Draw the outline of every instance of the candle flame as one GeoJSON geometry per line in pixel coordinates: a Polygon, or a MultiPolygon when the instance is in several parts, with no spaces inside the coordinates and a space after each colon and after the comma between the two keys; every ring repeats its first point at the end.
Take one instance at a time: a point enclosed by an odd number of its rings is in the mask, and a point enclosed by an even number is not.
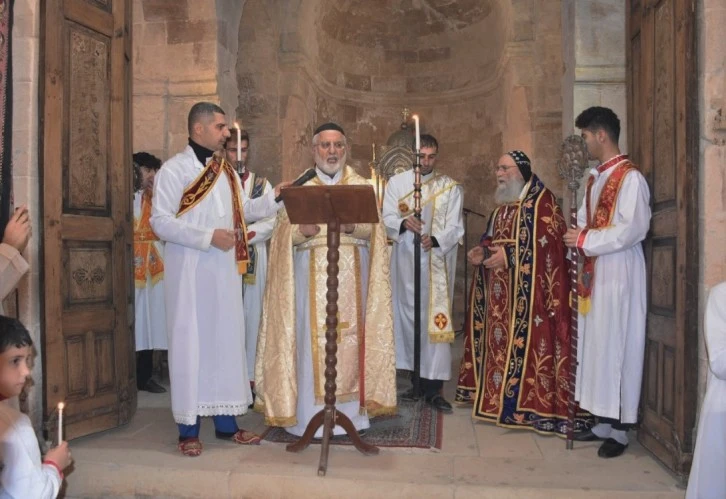
{"type": "Polygon", "coordinates": [[[239,126],[238,122],[234,122],[234,126],[236,129],[240,129],[240,124],[239,126]]]}
{"type": "Polygon", "coordinates": [[[63,410],[65,406],[64,402],[59,402],[57,406],[58,410],[61,411],[63,410]]]}

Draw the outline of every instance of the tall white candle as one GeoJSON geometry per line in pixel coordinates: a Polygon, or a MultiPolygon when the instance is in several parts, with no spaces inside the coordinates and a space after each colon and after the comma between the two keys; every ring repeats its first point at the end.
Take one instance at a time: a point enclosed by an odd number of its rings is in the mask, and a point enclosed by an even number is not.
{"type": "Polygon", "coordinates": [[[413,115],[412,118],[414,119],[415,127],[415,148],[417,152],[420,151],[420,132],[419,119],[418,115],[413,115]]]}
{"type": "Polygon", "coordinates": [[[63,440],[63,416],[64,404],[63,402],[59,402],[57,407],[58,411],[58,446],[63,440]]]}
{"type": "Polygon", "coordinates": [[[236,129],[237,143],[236,149],[237,155],[237,162],[241,162],[241,130],[240,126],[236,121],[234,124],[236,129]]]}

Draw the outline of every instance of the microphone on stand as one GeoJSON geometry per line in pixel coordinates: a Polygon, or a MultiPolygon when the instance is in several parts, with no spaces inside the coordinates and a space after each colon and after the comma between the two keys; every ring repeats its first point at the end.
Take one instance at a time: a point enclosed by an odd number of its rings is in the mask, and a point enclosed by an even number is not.
{"type": "MultiPolygon", "coordinates": [[[[317,173],[313,167],[307,170],[299,177],[292,183],[292,186],[301,186],[310,180],[316,177],[317,173]]],[[[274,199],[276,203],[282,201],[282,193],[274,199]]]]}

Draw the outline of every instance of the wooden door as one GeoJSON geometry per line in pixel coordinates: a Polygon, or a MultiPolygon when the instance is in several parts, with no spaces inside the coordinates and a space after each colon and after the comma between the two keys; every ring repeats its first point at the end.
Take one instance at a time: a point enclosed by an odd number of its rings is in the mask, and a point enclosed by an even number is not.
{"type": "Polygon", "coordinates": [[[693,447],[692,432],[695,422],[697,398],[698,294],[698,148],[697,55],[695,29],[695,0],[628,0],[627,9],[628,16],[629,142],[632,157],[641,167],[650,184],[653,215],[650,234],[645,246],[648,269],[648,316],[639,441],[676,473],[685,474],[690,468],[693,447]]]}
{"type": "Polygon", "coordinates": [[[50,428],[55,426],[54,409],[59,401],[65,401],[64,427],[67,439],[115,427],[129,421],[136,408],[135,365],[133,333],[132,247],[133,243],[131,194],[130,119],[130,0],[46,0],[41,3],[42,13],[41,159],[43,212],[43,274],[41,283],[44,294],[43,329],[45,408],[50,428]]]}

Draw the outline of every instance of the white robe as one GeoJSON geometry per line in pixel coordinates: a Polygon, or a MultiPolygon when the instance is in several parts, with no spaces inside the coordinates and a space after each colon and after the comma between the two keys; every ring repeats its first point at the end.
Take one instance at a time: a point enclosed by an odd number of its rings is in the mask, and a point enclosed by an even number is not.
{"type": "MultiPolygon", "coordinates": [[[[297,425],[285,429],[291,434],[301,436],[314,415],[324,408],[324,405],[315,405],[313,359],[310,326],[310,285],[309,280],[310,270],[310,250],[300,251],[294,250],[296,326],[297,356],[297,409],[296,413],[297,425]]],[[[362,430],[370,427],[369,417],[359,413],[360,401],[356,399],[349,402],[336,402],[336,411],[343,413],[350,419],[357,430],[362,430]]],[[[362,289],[367,289],[369,252],[367,248],[359,247],[362,289]]],[[[332,178],[318,170],[318,177],[321,182],[327,185],[334,185],[340,182],[345,169],[343,168],[332,178]]],[[[333,435],[346,434],[342,427],[335,425],[333,435]]],[[[323,427],[319,427],[315,435],[316,439],[322,437],[323,427]]],[[[362,310],[365,310],[366,296],[364,291],[362,298],[362,310]]]]}
{"type": "Polygon", "coordinates": [[[711,290],[705,314],[705,341],[708,354],[709,368],[706,392],[700,412],[696,445],[685,499],[726,499],[726,283],[721,283],[711,290]]]}
{"type": "MultiPolygon", "coordinates": [[[[155,178],[151,225],[158,237],[165,241],[165,297],[172,408],[175,421],[180,424],[195,425],[197,416],[238,415],[246,413],[252,398],[247,374],[241,277],[237,271],[234,249],[224,252],[210,245],[215,228],[233,230],[233,209],[230,184],[223,172],[212,190],[197,206],[180,216],[176,217],[184,189],[198,177],[204,167],[195,156],[191,146],[164,163],[155,178]]],[[[261,198],[250,200],[242,193],[245,218],[252,221],[271,216],[279,207],[274,201],[274,190],[261,198]]]]}
{"type": "Polygon", "coordinates": [[[10,498],[21,499],[53,499],[57,497],[62,483],[61,477],[58,471],[54,466],[41,463],[41,456],[37,438],[27,415],[21,413],[4,402],[0,402],[0,463],[2,467],[0,474],[0,499],[10,498]]]}
{"type": "MultiPolygon", "coordinates": [[[[267,242],[271,237],[276,218],[272,216],[246,226],[248,232],[254,231],[256,235],[247,242],[256,249],[256,271],[254,284],[243,284],[243,295],[245,328],[247,351],[247,366],[249,379],[254,381],[254,375],[257,341],[261,318],[267,270],[268,257],[267,252],[267,242]]],[[[253,188],[252,173],[244,183],[245,194],[250,197],[253,188]]],[[[267,180],[263,191],[263,195],[273,189],[271,185],[267,180]]]]}
{"type": "MultiPolygon", "coordinates": [[[[164,295],[164,283],[163,278],[153,285],[151,276],[147,275],[146,288],[135,288],[135,329],[136,351],[147,350],[167,350],[167,340],[164,295]]],[[[134,194],[133,204],[134,214],[134,226],[141,214],[141,208],[142,190],[134,194]]],[[[162,241],[153,242],[163,261],[164,249],[162,241]]]]}
{"type": "MultiPolygon", "coordinates": [[[[414,174],[413,170],[408,170],[392,177],[386,186],[383,208],[383,219],[389,239],[393,241],[393,248],[391,256],[391,273],[393,301],[396,354],[396,365],[397,369],[414,370],[414,233],[407,230],[401,234],[400,228],[403,221],[398,206],[399,200],[413,190],[414,174]]],[[[453,300],[456,272],[457,249],[465,230],[462,217],[463,201],[463,191],[461,186],[457,184],[451,191],[449,204],[446,209],[446,219],[443,232],[431,234],[432,220],[432,204],[423,205],[426,200],[422,198],[422,210],[423,232],[436,238],[440,246],[429,250],[444,256],[448,275],[449,301],[453,300]]],[[[433,380],[449,380],[451,376],[451,343],[430,343],[426,331],[428,323],[429,289],[429,253],[422,250],[421,281],[421,378],[433,380]]],[[[422,176],[422,183],[432,178],[435,173],[422,176]]]]}
{"type": "MultiPolygon", "coordinates": [[[[646,270],[642,243],[649,229],[651,213],[649,204],[650,192],[645,178],[637,171],[630,171],[624,178],[616,203],[611,226],[603,229],[592,229],[585,238],[583,248],[586,255],[597,256],[591,299],[591,311],[586,315],[578,315],[578,357],[576,397],[582,408],[598,416],[617,419],[626,424],[636,423],[640,396],[646,334],[646,270]]],[[[591,208],[595,209],[601,191],[615,168],[611,168],[600,174],[594,169],[589,173],[596,177],[591,194],[591,208]]],[[[578,213],[578,226],[586,227],[586,207],[584,199],[578,213]]]]}

